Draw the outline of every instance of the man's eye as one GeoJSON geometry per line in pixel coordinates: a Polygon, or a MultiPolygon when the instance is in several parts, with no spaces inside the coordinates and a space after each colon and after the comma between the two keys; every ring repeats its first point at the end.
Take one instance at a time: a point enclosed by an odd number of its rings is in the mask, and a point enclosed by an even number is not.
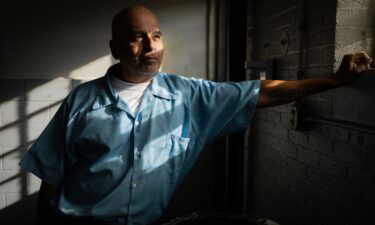
{"type": "Polygon", "coordinates": [[[133,35],[131,39],[133,41],[137,41],[135,42],[142,41],[142,37],[143,39],[142,35],[138,34],[134,35],[133,35]]]}
{"type": "Polygon", "coordinates": [[[153,37],[157,39],[161,38],[162,35],[161,32],[157,32],[153,34],[153,37]]]}

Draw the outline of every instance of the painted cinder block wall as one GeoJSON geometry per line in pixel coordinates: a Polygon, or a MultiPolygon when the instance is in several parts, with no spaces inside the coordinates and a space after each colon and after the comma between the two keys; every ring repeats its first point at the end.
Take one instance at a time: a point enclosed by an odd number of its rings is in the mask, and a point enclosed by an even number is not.
{"type": "MultiPolygon", "coordinates": [[[[248,178],[251,182],[248,201],[249,211],[260,217],[267,217],[283,224],[341,224],[366,225],[375,224],[375,135],[340,126],[317,123],[305,123],[300,131],[292,129],[290,124],[292,104],[258,110],[251,132],[249,151],[252,157],[252,172],[248,178]]],[[[336,70],[343,55],[352,51],[365,50],[373,55],[374,51],[375,11],[375,2],[371,0],[320,0],[310,1],[288,0],[284,1],[270,0],[254,1],[249,2],[247,61],[274,59],[277,65],[276,79],[297,80],[300,39],[300,24],[306,21],[306,45],[303,56],[304,79],[326,77],[336,70]],[[288,51],[279,41],[285,38],[285,34],[290,38],[288,51]]],[[[362,78],[351,86],[311,96],[302,101],[304,113],[316,117],[349,121],[373,126],[373,114],[374,92],[369,89],[375,84],[375,79],[368,76],[362,78]]],[[[251,70],[247,73],[251,78],[251,70]]]]}

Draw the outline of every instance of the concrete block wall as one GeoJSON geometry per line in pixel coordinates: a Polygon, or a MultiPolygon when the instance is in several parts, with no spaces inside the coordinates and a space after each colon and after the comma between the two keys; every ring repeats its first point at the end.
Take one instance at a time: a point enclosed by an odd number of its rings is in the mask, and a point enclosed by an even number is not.
{"type": "Polygon", "coordinates": [[[73,85],[73,80],[69,79],[61,78],[57,79],[1,79],[0,84],[0,94],[1,98],[0,105],[0,195],[0,221],[16,221],[22,224],[32,224],[34,218],[35,202],[26,201],[30,196],[38,191],[40,186],[40,180],[34,176],[21,170],[18,164],[22,155],[40,134],[55,113],[61,102],[71,90],[73,85]],[[23,220],[17,220],[10,218],[5,218],[10,216],[21,218],[23,220]]]}
{"type": "MultiPolygon", "coordinates": [[[[309,123],[301,130],[295,130],[290,127],[291,111],[291,104],[258,110],[251,131],[250,151],[253,159],[252,167],[250,196],[247,200],[250,207],[248,211],[260,217],[268,217],[282,224],[312,224],[316,225],[337,224],[375,224],[375,162],[375,135],[338,126],[315,123],[309,123]]],[[[303,53],[303,61],[304,79],[324,77],[336,70],[343,54],[360,49],[373,53],[373,46],[369,44],[374,36],[374,8],[371,0],[341,1],[325,1],[321,0],[309,1],[290,0],[284,1],[268,0],[256,1],[248,1],[252,7],[248,20],[248,44],[247,53],[248,61],[274,59],[277,64],[277,76],[272,79],[297,80],[300,37],[300,25],[303,20],[307,22],[305,51],[303,53]],[[279,41],[289,36],[289,45],[287,49],[279,41]],[[347,29],[352,29],[360,23],[365,28],[355,28],[359,34],[354,34],[347,29]],[[360,34],[365,31],[366,35],[360,34]]],[[[345,89],[326,92],[311,96],[303,100],[304,108],[309,115],[327,118],[334,118],[335,112],[346,99],[345,89]]],[[[346,120],[356,114],[356,109],[348,107],[346,120]]],[[[362,98],[370,102],[372,97],[362,94],[362,98]]],[[[355,120],[355,122],[370,123],[369,119],[355,120]]],[[[353,102],[361,101],[359,95],[353,96],[353,102]]]]}

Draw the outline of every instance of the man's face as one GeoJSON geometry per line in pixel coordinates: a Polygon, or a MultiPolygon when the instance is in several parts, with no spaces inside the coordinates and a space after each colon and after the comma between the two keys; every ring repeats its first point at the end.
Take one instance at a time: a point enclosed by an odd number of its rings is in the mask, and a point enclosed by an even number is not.
{"type": "Polygon", "coordinates": [[[114,57],[119,59],[122,66],[127,72],[137,75],[143,75],[150,76],[155,74],[158,70],[160,68],[163,56],[163,48],[162,35],[156,18],[150,11],[139,9],[129,13],[124,22],[119,35],[112,40],[111,47],[114,57]]]}

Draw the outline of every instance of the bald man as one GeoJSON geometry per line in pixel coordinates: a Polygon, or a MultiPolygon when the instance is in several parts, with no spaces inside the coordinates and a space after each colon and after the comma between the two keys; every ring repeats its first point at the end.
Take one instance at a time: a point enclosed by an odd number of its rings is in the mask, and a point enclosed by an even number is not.
{"type": "Polygon", "coordinates": [[[244,131],[250,123],[256,108],[284,104],[312,94],[349,84],[355,80],[362,71],[370,68],[371,58],[364,52],[346,55],[335,75],[328,78],[311,80],[291,81],[272,80],[217,83],[205,80],[186,78],[170,74],[158,72],[163,58],[163,47],[162,34],[156,17],[147,7],[137,5],[120,11],[112,20],[112,38],[110,45],[113,57],[121,62],[109,68],[105,76],[81,85],[73,90],[63,102],[54,117],[32,147],[23,157],[20,165],[42,179],[38,203],[37,224],[149,224],[158,219],[165,209],[172,194],[192,167],[204,145],[219,136],[244,131]]]}

